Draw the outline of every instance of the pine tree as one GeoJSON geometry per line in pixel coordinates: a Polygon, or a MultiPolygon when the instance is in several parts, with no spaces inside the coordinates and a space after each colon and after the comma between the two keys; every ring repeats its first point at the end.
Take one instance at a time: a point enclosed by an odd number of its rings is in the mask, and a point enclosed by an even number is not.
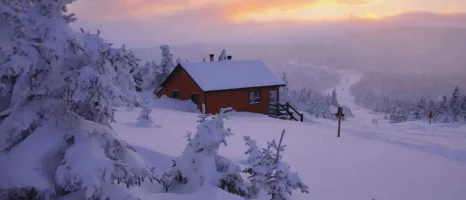
{"type": "Polygon", "coordinates": [[[461,111],[461,97],[460,92],[458,87],[455,87],[455,89],[450,99],[449,106],[449,112],[453,121],[456,122],[458,122],[460,117],[461,111]]]}
{"type": "MultiPolygon", "coordinates": [[[[160,66],[160,71],[159,69],[156,73],[156,82],[159,84],[168,76],[175,67],[176,66],[174,61],[173,59],[173,55],[170,51],[170,47],[167,45],[162,45],[160,46],[162,58],[160,66]]],[[[158,91],[159,85],[157,85],[155,90],[154,91],[155,94],[158,91]]]]}
{"type": "Polygon", "coordinates": [[[301,180],[296,173],[292,173],[289,166],[284,162],[282,160],[282,155],[280,155],[284,150],[286,146],[282,144],[283,136],[285,132],[284,130],[278,144],[273,140],[267,144],[267,149],[264,149],[264,161],[267,162],[272,163],[270,170],[270,176],[267,183],[268,189],[268,193],[271,197],[272,200],[289,200],[293,190],[300,189],[302,193],[308,193],[308,188],[301,180]]]}
{"type": "Polygon", "coordinates": [[[427,106],[427,114],[431,113],[434,118],[437,114],[437,110],[435,102],[432,100],[430,100],[427,106]]]}
{"type": "Polygon", "coordinates": [[[336,106],[334,107],[339,107],[339,104],[337,98],[336,88],[334,88],[332,92],[331,99],[331,105],[336,106]]]}
{"type": "Polygon", "coordinates": [[[220,57],[219,55],[218,61],[228,60],[227,59],[227,53],[225,49],[224,48],[221,52],[220,57]]]}
{"type": "Polygon", "coordinates": [[[288,85],[288,81],[287,77],[286,72],[284,72],[282,77],[282,81],[286,84],[284,87],[280,87],[280,101],[283,102],[289,102],[290,100],[290,90],[288,85]]]}
{"type": "Polygon", "coordinates": [[[253,140],[248,136],[244,136],[244,140],[248,148],[245,153],[248,157],[247,161],[248,167],[243,171],[251,175],[247,178],[251,181],[251,185],[248,189],[249,193],[253,199],[258,197],[261,191],[267,188],[268,177],[270,177],[270,166],[274,163],[269,163],[264,160],[262,156],[262,153],[257,145],[257,141],[253,140]]]}
{"type": "Polygon", "coordinates": [[[120,103],[133,103],[134,86],[129,72],[135,67],[135,59],[130,52],[122,48],[114,49],[97,34],[85,33],[77,33],[71,30],[68,24],[76,20],[74,14],[65,14],[67,5],[73,1],[67,0],[36,0],[32,1],[0,1],[0,21],[5,22],[0,24],[0,28],[5,34],[0,37],[0,77],[2,89],[0,100],[8,102],[6,106],[0,110],[0,152],[8,158],[5,168],[0,173],[1,178],[8,173],[7,184],[1,186],[0,193],[8,199],[26,194],[28,199],[46,199],[59,197],[74,192],[83,192],[86,199],[106,199],[107,189],[117,183],[125,184],[127,187],[140,185],[142,181],[156,179],[151,170],[141,160],[131,146],[119,138],[111,128],[110,123],[114,122],[114,112],[112,105],[120,103]],[[42,163],[30,160],[27,165],[33,167],[37,178],[25,185],[14,183],[8,183],[23,175],[24,168],[16,168],[23,158],[22,152],[37,153],[34,158],[42,163]]]}
{"type": "Polygon", "coordinates": [[[149,107],[145,106],[142,109],[140,114],[138,118],[137,119],[139,125],[143,126],[147,126],[153,123],[153,119],[150,116],[152,110],[149,107]]]}
{"type": "Polygon", "coordinates": [[[435,119],[436,122],[444,123],[449,122],[449,114],[448,101],[446,96],[443,96],[441,101],[438,103],[437,110],[437,115],[435,119]]]}
{"type": "Polygon", "coordinates": [[[282,155],[280,155],[284,150],[286,146],[282,144],[283,138],[285,130],[282,133],[278,146],[274,139],[273,141],[267,143],[267,148],[260,150],[259,149],[255,140],[251,140],[249,136],[245,136],[244,139],[249,149],[245,152],[248,156],[248,166],[244,171],[250,175],[248,178],[252,184],[249,190],[252,198],[257,198],[262,190],[265,190],[271,197],[271,199],[284,200],[289,199],[292,194],[292,191],[299,189],[304,193],[308,193],[308,188],[301,180],[296,173],[292,173],[289,166],[284,162],[282,160],[282,155]]]}
{"type": "Polygon", "coordinates": [[[401,102],[402,101],[396,101],[391,110],[389,118],[390,119],[390,123],[397,123],[406,122],[407,120],[407,113],[404,107],[401,102]]]}
{"type": "Polygon", "coordinates": [[[160,85],[161,80],[157,79],[157,72],[161,73],[161,70],[159,66],[153,61],[149,62],[147,62],[142,66],[137,69],[136,70],[133,74],[134,79],[136,83],[136,87],[138,91],[152,91],[159,85],[160,85]]]}
{"type": "Polygon", "coordinates": [[[461,110],[461,115],[463,118],[464,122],[466,122],[466,96],[463,96],[462,99],[460,108],[461,110]]]}
{"type": "Polygon", "coordinates": [[[240,175],[241,171],[237,165],[218,154],[218,149],[222,144],[227,145],[226,138],[232,135],[231,130],[224,127],[224,121],[227,117],[227,113],[232,109],[221,109],[218,115],[211,116],[209,115],[201,115],[195,136],[192,138],[188,135],[188,144],[183,152],[174,162],[172,170],[164,174],[161,179],[165,191],[176,192],[189,190],[193,192],[203,185],[214,186],[221,188],[228,192],[247,197],[248,195],[246,188],[240,175]]]}
{"type": "Polygon", "coordinates": [[[425,119],[428,114],[426,101],[424,97],[420,97],[422,98],[419,100],[413,113],[414,119],[417,120],[425,119]]]}

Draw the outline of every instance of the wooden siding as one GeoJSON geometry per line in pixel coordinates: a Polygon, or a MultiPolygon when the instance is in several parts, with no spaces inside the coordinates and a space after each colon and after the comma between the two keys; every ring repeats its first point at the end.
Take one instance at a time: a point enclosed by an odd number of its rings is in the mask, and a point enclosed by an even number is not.
{"type": "Polygon", "coordinates": [[[274,86],[272,87],[251,88],[245,89],[227,90],[223,91],[207,92],[206,95],[206,113],[219,113],[220,108],[231,107],[236,111],[243,112],[249,112],[267,114],[269,103],[269,90],[277,90],[277,98],[279,98],[279,86],[274,86]],[[249,92],[253,91],[261,91],[261,102],[256,104],[249,104],[249,92]]]}
{"type": "Polygon", "coordinates": [[[179,90],[179,95],[181,100],[191,100],[191,94],[193,93],[198,94],[198,109],[200,110],[202,109],[202,105],[205,101],[204,97],[206,97],[201,89],[197,84],[182,67],[176,67],[169,78],[165,81],[163,87],[157,94],[158,98],[164,95],[173,98],[172,93],[173,90],[179,90]]]}

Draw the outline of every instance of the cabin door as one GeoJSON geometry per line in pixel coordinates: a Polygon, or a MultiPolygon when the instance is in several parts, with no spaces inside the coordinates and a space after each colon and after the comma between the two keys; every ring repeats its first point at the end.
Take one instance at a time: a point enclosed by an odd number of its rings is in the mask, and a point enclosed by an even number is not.
{"type": "Polygon", "coordinates": [[[276,90],[270,90],[269,93],[269,102],[270,104],[274,104],[278,103],[278,91],[276,90]]]}

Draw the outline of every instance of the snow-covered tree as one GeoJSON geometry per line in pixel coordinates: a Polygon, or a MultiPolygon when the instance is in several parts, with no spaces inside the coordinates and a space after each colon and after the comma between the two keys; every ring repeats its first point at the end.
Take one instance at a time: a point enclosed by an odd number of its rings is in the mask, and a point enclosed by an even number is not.
{"type": "Polygon", "coordinates": [[[167,76],[175,67],[176,66],[174,61],[173,59],[173,55],[170,51],[170,47],[167,45],[163,45],[160,47],[161,51],[162,58],[160,68],[161,66],[161,73],[167,76]]]}
{"type": "Polygon", "coordinates": [[[396,101],[395,105],[394,103],[389,117],[390,121],[390,123],[397,123],[406,122],[408,118],[408,115],[406,110],[400,101],[396,101]]]}
{"type": "Polygon", "coordinates": [[[415,109],[412,113],[412,115],[415,120],[419,120],[424,119],[426,118],[428,114],[426,101],[424,97],[421,97],[421,98],[418,102],[415,109]]]}
{"type": "Polygon", "coordinates": [[[160,68],[156,63],[155,61],[150,61],[152,62],[147,62],[142,66],[136,70],[133,74],[134,79],[136,83],[136,87],[138,91],[142,92],[147,91],[152,91],[158,86],[159,86],[162,80],[158,79],[157,78],[157,73],[161,72],[160,68]]]}
{"type": "Polygon", "coordinates": [[[283,87],[280,87],[280,91],[279,93],[280,97],[280,101],[283,102],[289,102],[290,100],[290,89],[288,85],[288,81],[287,76],[285,71],[282,76],[282,81],[287,85],[283,87]]]}
{"type": "Polygon", "coordinates": [[[160,47],[161,51],[161,55],[162,57],[160,66],[158,70],[156,71],[155,82],[157,84],[154,90],[154,94],[155,93],[159,90],[159,86],[163,80],[165,80],[171,72],[176,66],[175,61],[174,63],[173,55],[170,51],[170,47],[167,45],[161,45],[160,47]]]}
{"type": "Polygon", "coordinates": [[[273,163],[270,167],[270,176],[267,183],[268,189],[268,193],[271,197],[272,200],[289,200],[293,190],[300,189],[304,193],[308,193],[308,188],[301,180],[296,173],[292,173],[289,166],[284,162],[282,160],[283,155],[279,155],[285,150],[286,145],[282,144],[283,136],[285,131],[283,131],[282,135],[278,144],[273,140],[267,144],[267,148],[263,150],[263,158],[266,163],[273,163]]]}
{"type": "Polygon", "coordinates": [[[438,103],[436,117],[435,115],[435,120],[436,122],[445,123],[450,121],[449,112],[447,96],[443,96],[440,102],[438,103]]]}
{"type": "Polygon", "coordinates": [[[331,105],[332,105],[336,107],[340,106],[339,105],[337,97],[336,88],[334,88],[331,95],[331,105]]]}
{"type": "Polygon", "coordinates": [[[273,140],[267,143],[267,148],[260,150],[259,149],[255,140],[251,140],[249,136],[243,137],[249,149],[245,152],[248,156],[248,166],[244,171],[250,175],[249,177],[251,184],[249,190],[251,194],[251,198],[257,198],[262,191],[265,191],[274,200],[283,200],[290,199],[293,190],[299,189],[304,193],[308,193],[308,188],[301,180],[296,173],[292,173],[289,166],[284,162],[282,160],[282,155],[280,155],[284,150],[286,146],[282,144],[284,132],[284,130],[278,144],[273,140]]]}
{"type": "Polygon", "coordinates": [[[227,53],[225,49],[222,49],[221,53],[218,59],[218,61],[228,60],[227,59],[227,53]]]}
{"type": "Polygon", "coordinates": [[[450,109],[449,109],[451,117],[454,122],[458,122],[461,114],[461,97],[460,92],[458,87],[455,87],[454,92],[453,92],[449,102],[449,105],[450,109]]]}
{"type": "Polygon", "coordinates": [[[223,120],[227,118],[227,113],[232,109],[222,109],[218,115],[201,115],[195,136],[192,138],[188,134],[188,144],[180,156],[175,160],[171,171],[163,174],[161,180],[165,190],[171,192],[194,192],[203,185],[214,186],[221,188],[229,192],[243,196],[247,196],[247,191],[242,179],[240,175],[241,171],[237,165],[218,154],[218,149],[222,144],[227,145],[226,138],[232,135],[230,128],[225,128],[223,120]]]}
{"type": "Polygon", "coordinates": [[[461,116],[463,117],[463,121],[466,122],[466,95],[462,97],[460,108],[461,112],[461,116]]]}
{"type": "Polygon", "coordinates": [[[140,114],[138,118],[137,119],[138,125],[143,126],[147,126],[153,123],[153,120],[150,115],[152,110],[149,107],[145,106],[142,109],[140,114]]]}
{"type": "MultiPolygon", "coordinates": [[[[259,148],[256,141],[249,138],[249,136],[244,136],[244,140],[249,149],[245,152],[248,157],[247,161],[248,167],[243,172],[250,174],[249,179],[252,185],[248,189],[250,195],[251,193],[251,198],[257,198],[262,190],[267,189],[267,183],[270,176],[270,168],[273,163],[269,162],[265,162],[262,156],[262,152],[259,148]]],[[[270,159],[266,161],[271,161],[270,159]]]]}
{"type": "Polygon", "coordinates": [[[127,186],[139,185],[144,180],[151,180],[155,178],[152,172],[138,156],[134,149],[119,138],[109,124],[114,121],[112,104],[136,103],[133,98],[134,86],[129,72],[135,65],[135,58],[123,48],[115,49],[96,34],[86,33],[77,33],[71,30],[68,24],[76,20],[73,14],[65,14],[70,0],[33,0],[31,1],[0,1],[0,82],[2,103],[7,102],[0,110],[0,153],[5,154],[0,163],[7,163],[0,173],[0,177],[9,177],[0,181],[0,193],[9,197],[26,195],[29,199],[50,199],[72,193],[84,193],[85,199],[105,199],[111,190],[123,184],[127,186]],[[31,159],[26,163],[22,162],[26,153],[31,159]],[[29,180],[21,180],[26,173],[29,180]]]}
{"type": "MultiPolygon", "coordinates": [[[[106,62],[114,68],[115,74],[113,78],[113,84],[118,87],[120,91],[119,97],[116,102],[115,100],[113,105],[122,106],[127,106],[130,104],[135,105],[139,105],[139,103],[135,92],[136,84],[131,73],[131,72],[139,68],[139,64],[140,59],[135,56],[132,51],[126,49],[124,45],[120,48],[117,49],[113,48],[108,43],[108,50],[104,51],[100,50],[103,55],[103,57],[107,56],[106,62]]],[[[93,35],[93,37],[98,37],[99,33],[97,36],[93,35]]]]}

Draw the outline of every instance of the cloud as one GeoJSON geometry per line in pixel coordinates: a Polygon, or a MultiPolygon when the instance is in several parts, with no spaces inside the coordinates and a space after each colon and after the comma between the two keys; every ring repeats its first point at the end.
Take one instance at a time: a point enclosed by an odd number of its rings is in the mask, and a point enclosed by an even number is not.
{"type": "Polygon", "coordinates": [[[135,19],[142,19],[158,17],[168,15],[176,15],[195,10],[206,12],[214,12],[219,17],[227,19],[231,19],[238,15],[256,13],[262,13],[271,10],[276,10],[283,11],[305,7],[310,7],[323,4],[330,5],[360,5],[370,3],[378,0],[221,0],[223,1],[215,0],[80,0],[70,6],[70,11],[78,13],[83,19],[102,20],[135,19]]]}
{"type": "Polygon", "coordinates": [[[127,44],[132,47],[139,47],[156,46],[163,43],[172,44],[215,43],[305,43],[315,36],[339,33],[346,31],[371,29],[398,28],[422,26],[433,27],[443,27],[466,28],[466,13],[444,14],[421,12],[406,13],[375,21],[358,18],[351,18],[333,21],[283,21],[261,22],[255,21],[236,23],[225,21],[224,11],[220,9],[214,9],[217,5],[211,4],[206,7],[188,10],[174,14],[147,19],[130,19],[99,21],[82,19],[78,14],[78,21],[72,25],[76,30],[81,27],[93,31],[100,29],[104,38],[117,44],[127,44]],[[210,10],[210,12],[204,12],[204,8],[210,10]]]}

